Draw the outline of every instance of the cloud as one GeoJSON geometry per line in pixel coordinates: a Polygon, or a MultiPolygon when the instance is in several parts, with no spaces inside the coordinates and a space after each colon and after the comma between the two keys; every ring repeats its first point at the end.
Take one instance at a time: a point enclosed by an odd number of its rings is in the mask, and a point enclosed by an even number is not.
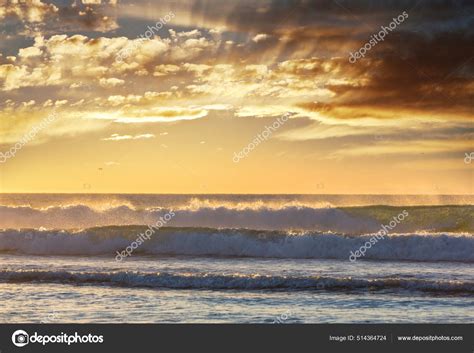
{"type": "Polygon", "coordinates": [[[129,140],[148,139],[154,138],[156,136],[153,134],[144,134],[132,135],[126,135],[112,134],[110,137],[101,139],[104,141],[116,141],[129,140]]]}
{"type": "Polygon", "coordinates": [[[125,82],[124,80],[115,78],[101,78],[99,81],[100,86],[104,87],[105,88],[110,88],[120,86],[122,86],[125,82]]]}
{"type": "Polygon", "coordinates": [[[252,42],[253,41],[257,43],[263,41],[264,41],[269,38],[269,35],[267,34],[261,33],[256,35],[252,38],[252,42]]]}
{"type": "Polygon", "coordinates": [[[176,65],[168,64],[162,64],[156,66],[154,72],[153,71],[153,76],[157,77],[161,76],[165,76],[171,74],[178,73],[176,72],[180,71],[180,67],[176,65]]]}
{"type": "MultiPolygon", "coordinates": [[[[447,15],[440,15],[433,4],[424,5],[423,12],[411,13],[405,24],[372,49],[366,57],[354,64],[348,62],[349,52],[357,50],[384,21],[414,3],[410,0],[401,5],[394,3],[381,5],[375,2],[343,3],[353,16],[332,1],[317,1],[273,2],[258,6],[250,3],[211,1],[206,10],[195,1],[184,1],[173,8],[173,2],[165,1],[150,5],[154,11],[142,11],[141,6],[114,6],[111,2],[98,1],[78,2],[76,8],[56,5],[57,11],[40,6],[55,18],[65,19],[61,28],[46,21],[45,26],[53,32],[36,36],[33,45],[30,40],[21,42],[17,50],[10,49],[0,57],[0,90],[8,104],[1,105],[5,115],[20,114],[23,102],[35,101],[31,109],[47,108],[59,102],[70,116],[102,126],[113,124],[167,123],[234,114],[238,118],[260,118],[292,113],[292,121],[301,121],[277,136],[288,141],[301,141],[360,138],[373,134],[410,133],[410,123],[415,131],[422,127],[434,132],[430,123],[445,124],[449,129],[472,118],[474,60],[469,18],[454,5],[437,4],[447,15]],[[171,10],[177,13],[173,23],[150,40],[133,39],[142,24],[144,31],[157,12],[164,14],[171,10]],[[118,32],[99,33],[81,32],[85,27],[96,31],[111,18],[110,7],[114,7],[124,27],[118,32]],[[76,26],[78,20],[83,22],[73,36],[66,29],[76,26]],[[119,52],[127,52],[120,61],[116,59],[119,52]]],[[[26,11],[9,10],[8,18],[29,22],[26,11]]]]}
{"type": "Polygon", "coordinates": [[[42,53],[41,49],[40,49],[36,47],[27,47],[29,48],[21,49],[19,51],[18,56],[23,59],[24,58],[28,58],[38,56],[40,56],[42,53]]]}
{"type": "Polygon", "coordinates": [[[164,123],[175,122],[183,120],[193,120],[202,118],[208,115],[208,110],[197,108],[167,107],[156,107],[149,109],[141,109],[139,108],[125,112],[120,112],[113,114],[104,114],[98,113],[90,115],[89,118],[96,119],[112,120],[117,123],[133,124],[134,123],[164,123]]]}
{"type": "Polygon", "coordinates": [[[79,0],[85,5],[99,5],[101,4],[101,0],[79,0]]]}
{"type": "Polygon", "coordinates": [[[365,146],[347,146],[343,149],[339,149],[331,154],[328,158],[335,158],[357,156],[380,156],[395,155],[399,156],[404,155],[429,155],[433,156],[452,153],[457,150],[460,156],[461,155],[472,146],[472,141],[468,140],[447,141],[431,140],[425,140],[401,141],[383,141],[375,142],[371,145],[365,146]]]}
{"type": "Polygon", "coordinates": [[[24,0],[22,1],[8,1],[2,4],[0,8],[0,19],[4,19],[6,18],[13,17],[17,18],[22,21],[35,23],[40,22],[44,20],[46,16],[53,16],[57,14],[58,8],[53,4],[48,4],[44,3],[40,0],[24,0]]]}
{"type": "Polygon", "coordinates": [[[107,32],[118,28],[116,17],[116,1],[102,2],[97,0],[81,1],[82,0],[50,3],[40,0],[29,0],[13,1],[7,0],[0,8],[0,30],[14,28],[17,35],[23,35],[29,37],[34,37],[39,34],[55,34],[68,31],[77,33],[81,31],[88,31],[107,32]]]}
{"type": "Polygon", "coordinates": [[[0,141],[4,144],[14,144],[20,140],[25,134],[54,112],[57,117],[46,129],[41,130],[30,144],[35,145],[41,144],[58,137],[69,137],[104,129],[109,124],[105,121],[93,120],[83,120],[79,122],[77,113],[69,111],[65,105],[64,101],[58,101],[54,102],[51,100],[48,105],[40,104],[36,103],[32,104],[10,106],[0,110],[0,119],[2,122],[2,129],[0,129],[0,141]]]}

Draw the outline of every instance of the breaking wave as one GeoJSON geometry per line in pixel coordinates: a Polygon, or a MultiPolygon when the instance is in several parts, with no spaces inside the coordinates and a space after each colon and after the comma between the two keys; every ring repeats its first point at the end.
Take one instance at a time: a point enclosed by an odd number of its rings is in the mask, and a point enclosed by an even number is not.
{"type": "Polygon", "coordinates": [[[304,206],[288,204],[277,207],[269,207],[261,204],[250,207],[200,205],[195,207],[164,208],[160,207],[136,208],[129,205],[123,205],[100,209],[85,205],[51,206],[44,208],[36,208],[29,206],[0,206],[0,229],[15,228],[79,229],[100,226],[154,224],[158,218],[173,209],[176,215],[169,225],[179,227],[240,228],[270,230],[284,230],[293,229],[352,234],[361,234],[379,231],[381,224],[387,224],[392,218],[405,210],[409,212],[409,217],[397,226],[397,232],[463,232],[474,233],[474,205],[442,206],[413,206],[409,207],[387,206],[341,207],[304,206]]]}
{"type": "Polygon", "coordinates": [[[205,273],[184,273],[180,274],[162,273],[116,272],[86,272],[52,271],[18,271],[0,270],[0,282],[13,283],[56,283],[82,285],[104,285],[128,287],[162,288],[177,289],[237,290],[372,290],[404,290],[443,293],[474,293],[474,282],[464,281],[446,281],[393,278],[363,279],[328,277],[298,277],[280,276],[246,275],[234,274],[230,275],[205,273]]]}
{"type": "MultiPolygon", "coordinates": [[[[227,256],[273,258],[340,259],[348,259],[350,252],[358,249],[371,238],[374,234],[353,235],[325,232],[303,231],[274,231],[239,229],[193,228],[180,228],[166,227],[160,229],[134,251],[132,255],[179,255],[202,256],[227,256]]],[[[8,230],[0,231],[0,251],[21,254],[50,255],[106,255],[115,256],[116,252],[124,249],[149,228],[142,226],[108,226],[75,231],[65,230],[8,230]]],[[[474,262],[474,235],[465,233],[460,234],[446,233],[400,233],[390,235],[380,240],[366,252],[364,259],[391,260],[474,262]]]]}

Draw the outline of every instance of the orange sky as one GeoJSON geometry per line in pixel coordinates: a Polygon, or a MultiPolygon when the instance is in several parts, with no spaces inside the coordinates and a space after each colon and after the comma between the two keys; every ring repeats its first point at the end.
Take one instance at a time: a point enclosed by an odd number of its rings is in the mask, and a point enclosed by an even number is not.
{"type": "Polygon", "coordinates": [[[465,156],[473,151],[473,47],[467,14],[447,5],[443,16],[428,4],[413,8],[362,1],[355,7],[342,8],[329,1],[302,2],[199,1],[121,2],[96,0],[60,5],[56,2],[36,1],[5,5],[0,10],[0,163],[0,192],[249,193],[306,193],[473,194],[473,163],[465,163],[465,156]],[[349,52],[355,52],[405,10],[409,17],[355,63],[349,63],[349,52]],[[261,140],[236,163],[235,156],[284,115],[289,118],[266,139],[261,140]],[[34,137],[19,148],[12,148],[36,127],[34,137]],[[52,122],[43,121],[54,112],[52,122]]]}

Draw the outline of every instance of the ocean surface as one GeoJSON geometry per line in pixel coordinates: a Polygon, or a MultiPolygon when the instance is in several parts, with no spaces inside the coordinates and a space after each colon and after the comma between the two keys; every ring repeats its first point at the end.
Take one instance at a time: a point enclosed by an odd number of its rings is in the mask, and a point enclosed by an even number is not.
{"type": "Polygon", "coordinates": [[[40,322],[61,323],[135,322],[272,323],[372,323],[385,322],[474,323],[474,196],[346,195],[151,195],[49,194],[0,194],[0,323],[40,322]]]}

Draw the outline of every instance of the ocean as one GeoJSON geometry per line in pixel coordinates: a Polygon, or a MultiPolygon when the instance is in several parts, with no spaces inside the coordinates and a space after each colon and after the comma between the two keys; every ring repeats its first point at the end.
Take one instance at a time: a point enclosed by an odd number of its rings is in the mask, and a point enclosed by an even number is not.
{"type": "Polygon", "coordinates": [[[0,200],[0,323],[195,323],[434,323],[474,323],[474,196],[352,195],[158,195],[106,194],[1,194],[0,200]]]}

